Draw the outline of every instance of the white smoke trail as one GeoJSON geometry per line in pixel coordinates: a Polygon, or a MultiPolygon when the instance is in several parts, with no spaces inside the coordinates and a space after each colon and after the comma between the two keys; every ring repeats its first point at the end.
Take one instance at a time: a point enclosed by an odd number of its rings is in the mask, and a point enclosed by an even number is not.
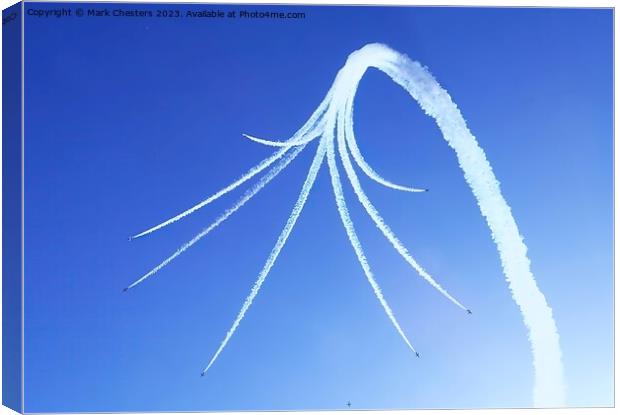
{"type": "Polygon", "coordinates": [[[322,101],[304,126],[294,135],[290,139],[283,141],[268,140],[260,138],[247,134],[242,135],[252,141],[269,146],[278,147],[287,147],[303,145],[308,143],[321,135],[321,131],[323,126],[319,120],[324,114],[332,100],[333,92],[332,87],[330,89],[322,101]],[[307,133],[310,129],[315,133],[307,133]]]}
{"type": "Polygon", "coordinates": [[[415,99],[426,113],[434,118],[449,146],[454,149],[465,178],[477,200],[481,212],[486,220],[499,253],[504,273],[514,300],[519,307],[529,334],[535,372],[534,405],[540,407],[564,406],[565,390],[559,336],[552,311],[538,287],[531,271],[526,248],[510,209],[500,191],[500,186],[484,153],[467,127],[466,123],[450,96],[424,67],[384,45],[371,43],[350,55],[345,66],[349,68],[347,83],[356,84],[368,67],[374,67],[386,73],[415,99]]]}
{"type": "Polygon", "coordinates": [[[285,168],[290,164],[305,147],[301,146],[295,148],[288,154],[274,167],[266,174],[231,207],[229,208],[210,225],[180,247],[171,255],[136,281],[126,287],[124,291],[131,289],[158,272],[172,261],[197,242],[217,227],[240,208],[261,190],[285,168]]]}
{"type": "MultiPolygon", "coordinates": [[[[356,162],[368,177],[377,182],[391,189],[409,192],[426,192],[428,189],[409,187],[396,184],[382,177],[366,162],[357,146],[355,139],[353,139],[349,144],[351,151],[356,162]]],[[[280,141],[268,140],[245,134],[243,136],[255,142],[269,146],[280,147],[287,147],[295,145],[301,145],[306,144],[315,139],[320,133],[317,132],[316,136],[307,136],[306,138],[294,141],[280,141]]]]}
{"type": "Polygon", "coordinates": [[[241,134],[245,137],[252,141],[269,146],[276,147],[284,147],[289,148],[293,146],[297,146],[306,144],[320,136],[320,132],[318,132],[314,135],[309,135],[305,138],[297,140],[292,140],[294,137],[289,141],[277,141],[264,139],[260,138],[247,134],[241,134]]]}
{"type": "Polygon", "coordinates": [[[346,102],[343,112],[339,113],[338,120],[338,148],[343,165],[348,178],[360,202],[374,222],[383,234],[391,243],[396,250],[427,282],[448,299],[463,310],[467,311],[469,310],[465,307],[434,280],[415,260],[410,254],[407,249],[385,222],[382,217],[368,198],[362,188],[349,157],[345,141],[347,136],[352,133],[352,128],[351,124],[353,109],[353,97],[351,96],[346,102]]]}
{"type": "MultiPolygon", "coordinates": [[[[384,309],[385,312],[395,328],[407,345],[414,353],[418,354],[401,328],[384,296],[380,287],[374,277],[362,248],[361,244],[358,238],[352,221],[350,217],[344,196],[335,159],[333,137],[328,137],[327,154],[327,158],[331,179],[338,210],[349,239],[365,274],[376,296],[384,309]]],[[[325,132],[330,134],[331,129],[325,132]]]]}
{"type": "MultiPolygon", "coordinates": [[[[485,155],[450,96],[424,67],[384,45],[369,44],[350,55],[322,102],[302,128],[286,142],[270,141],[246,135],[249,139],[265,144],[284,148],[251,169],[237,181],[190,209],[135,236],[135,238],[148,234],[186,216],[237,187],[278,160],[293,146],[301,146],[323,134],[322,139],[297,202],[265,265],[228,333],[203,373],[208,371],[228,342],[253,301],[286,241],[302,210],[326,153],[333,187],[340,215],[352,245],[370,283],[392,323],[410,348],[415,351],[401,329],[375,281],[356,234],[346,206],[335,159],[334,140],[334,127],[338,128],[338,146],[348,176],[360,201],[380,229],[401,255],[429,282],[434,281],[413,259],[389,228],[364,193],[354,170],[347,149],[347,145],[355,161],[370,178],[390,188],[407,191],[420,191],[424,190],[397,185],[382,178],[367,164],[357,146],[353,132],[352,115],[347,113],[347,101],[352,102],[360,80],[369,67],[374,67],[384,72],[407,91],[420,105],[426,113],[434,118],[449,146],[454,149],[465,179],[477,200],[481,213],[486,220],[499,253],[504,273],[514,300],[519,307],[529,334],[535,373],[534,404],[540,407],[564,405],[565,394],[559,337],[553,315],[531,272],[526,248],[510,209],[501,193],[499,184],[485,155]],[[342,124],[336,125],[336,115],[351,117],[342,124]]],[[[449,294],[431,283],[437,289],[460,306],[449,294]]]]}
{"type": "Polygon", "coordinates": [[[315,181],[325,155],[325,139],[321,139],[320,143],[299,196],[289,217],[286,224],[281,233],[266,262],[236,318],[228,332],[207,366],[202,372],[203,377],[214,363],[233,335],[244,316],[254,300],[288,238],[305,204],[310,191],[315,181]]]}
{"type": "Polygon", "coordinates": [[[233,190],[267,168],[280,158],[287,152],[289,148],[283,148],[253,167],[237,180],[196,205],[161,223],[150,228],[131,237],[131,239],[136,239],[144,236],[156,231],[177,221],[191,214],[214,201],[233,190]]]}
{"type": "Polygon", "coordinates": [[[402,191],[411,192],[426,192],[426,189],[402,186],[389,181],[381,176],[367,163],[358,147],[352,132],[353,119],[351,118],[347,120],[347,129],[350,129],[350,133],[347,137],[347,144],[356,163],[367,176],[371,179],[389,188],[402,191]]]}
{"type": "MultiPolygon", "coordinates": [[[[350,65],[351,57],[355,52],[348,57],[346,65],[338,72],[334,85],[339,84],[337,88],[331,87],[335,89],[334,96],[335,101],[338,102],[337,106],[345,105],[348,95],[355,95],[358,86],[365,69],[360,72],[360,66],[350,65]]],[[[375,171],[365,160],[357,145],[353,132],[353,119],[351,118],[349,123],[350,125],[350,139],[346,139],[354,159],[363,172],[372,180],[386,187],[396,190],[408,192],[426,192],[428,189],[409,187],[396,184],[384,178],[375,171]]]]}
{"type": "MultiPolygon", "coordinates": [[[[319,120],[325,111],[332,96],[332,90],[330,89],[321,103],[306,122],[287,142],[275,144],[277,146],[285,147],[262,161],[257,165],[253,167],[236,181],[201,202],[171,218],[131,237],[130,239],[136,239],[154,232],[187,216],[216,200],[244,183],[268,167],[284,155],[291,146],[296,146],[303,145],[316,138],[320,133],[316,133],[320,128],[319,120]]],[[[272,141],[260,139],[244,134],[244,136],[255,141],[278,143],[272,141]]]]}

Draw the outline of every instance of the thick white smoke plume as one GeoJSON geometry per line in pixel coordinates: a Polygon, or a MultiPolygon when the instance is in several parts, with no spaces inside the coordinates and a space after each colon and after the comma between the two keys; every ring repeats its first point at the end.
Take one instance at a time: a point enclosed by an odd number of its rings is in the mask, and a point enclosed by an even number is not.
{"type": "MultiPolygon", "coordinates": [[[[464,119],[449,95],[423,66],[384,45],[370,44],[351,54],[343,70],[343,91],[354,91],[342,95],[354,95],[357,84],[368,67],[374,67],[384,72],[409,93],[427,114],[434,118],[449,146],[455,150],[459,164],[464,173],[465,179],[476,198],[481,212],[486,220],[499,252],[505,276],[514,300],[519,307],[529,334],[535,372],[534,401],[535,406],[544,407],[562,406],[565,402],[565,388],[558,331],[551,310],[539,289],[530,268],[527,250],[508,205],[501,194],[500,186],[484,153],[467,127],[464,119]]],[[[344,106],[347,98],[342,97],[340,103],[344,106]]],[[[339,89],[333,95],[339,98],[339,89]]]]}

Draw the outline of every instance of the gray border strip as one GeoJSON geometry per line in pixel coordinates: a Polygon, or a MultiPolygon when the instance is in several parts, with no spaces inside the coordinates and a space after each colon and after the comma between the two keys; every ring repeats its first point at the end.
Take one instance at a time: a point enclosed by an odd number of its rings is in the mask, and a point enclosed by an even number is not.
{"type": "Polygon", "coordinates": [[[25,58],[25,50],[24,46],[25,34],[25,1],[20,2],[22,7],[21,46],[21,246],[20,250],[21,256],[21,277],[22,281],[21,288],[21,345],[22,349],[21,358],[21,412],[25,414],[25,383],[24,379],[25,371],[25,360],[24,356],[25,350],[24,344],[25,334],[25,319],[24,314],[25,306],[24,302],[25,296],[25,273],[24,275],[25,263],[24,256],[25,250],[24,239],[25,229],[24,225],[25,213],[24,207],[25,195],[25,185],[24,181],[25,177],[24,160],[25,150],[24,146],[25,134],[25,105],[24,101],[25,95],[25,68],[24,64],[25,58]]]}

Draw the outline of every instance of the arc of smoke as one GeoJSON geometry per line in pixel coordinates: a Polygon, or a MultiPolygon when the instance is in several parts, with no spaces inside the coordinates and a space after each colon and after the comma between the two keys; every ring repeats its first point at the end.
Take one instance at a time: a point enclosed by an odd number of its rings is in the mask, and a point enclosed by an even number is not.
{"type": "Polygon", "coordinates": [[[445,140],[455,152],[466,181],[475,196],[482,215],[486,220],[499,253],[504,273],[514,301],[518,305],[528,332],[532,351],[535,376],[534,389],[534,405],[540,407],[563,406],[565,401],[564,377],[559,337],[553,314],[532,273],[526,247],[520,234],[510,208],[501,193],[500,186],[484,153],[467,127],[465,120],[447,92],[422,65],[382,44],[370,44],[351,54],[346,65],[354,66],[360,78],[368,67],[374,67],[384,72],[409,93],[427,114],[434,118],[445,140]]]}
{"type": "Polygon", "coordinates": [[[414,191],[413,188],[397,185],[382,178],[366,162],[357,147],[353,133],[352,114],[345,113],[347,99],[353,99],[360,80],[369,67],[374,67],[385,73],[415,99],[427,115],[434,118],[445,140],[455,152],[466,181],[476,198],[479,208],[489,227],[500,256],[503,271],[513,298],[520,310],[529,335],[535,373],[534,402],[536,406],[563,406],[565,397],[563,371],[559,338],[553,314],[531,271],[526,247],[520,234],[510,208],[501,193],[500,186],[484,153],[467,127],[465,120],[447,92],[422,65],[382,44],[370,44],[350,54],[322,102],[305,124],[286,142],[269,141],[250,136],[245,137],[265,144],[283,148],[251,169],[238,180],[204,201],[180,214],[135,236],[144,236],[176,221],[234,189],[278,160],[293,146],[301,146],[322,134],[319,146],[297,201],[289,218],[251,291],[226,336],[203,373],[208,371],[229,341],[261,287],[289,236],[300,214],[326,154],[333,188],[340,216],[361,265],[376,295],[394,326],[410,348],[415,351],[401,329],[374,278],[354,229],[345,201],[335,159],[334,140],[334,125],[337,121],[335,117],[347,115],[352,120],[344,122],[344,140],[343,126],[339,125],[339,150],[349,178],[359,199],[373,220],[406,260],[406,250],[387,226],[363,191],[348,156],[347,144],[356,163],[371,179],[396,190],[414,191]]]}
{"type": "MultiPolygon", "coordinates": [[[[351,138],[347,140],[356,163],[369,178],[376,182],[394,190],[398,190],[408,192],[425,192],[429,189],[418,188],[405,186],[394,183],[384,178],[375,171],[365,160],[358,147],[353,134],[351,134],[351,138]]],[[[279,147],[286,147],[306,144],[318,137],[321,132],[317,132],[315,136],[308,135],[306,138],[300,139],[291,138],[290,140],[282,141],[269,140],[257,137],[247,134],[242,135],[252,141],[268,146],[279,147]]],[[[331,97],[330,93],[327,97],[331,97]]]]}
{"type": "Polygon", "coordinates": [[[353,118],[348,116],[346,125],[348,133],[347,136],[347,144],[356,163],[360,168],[369,178],[382,185],[391,189],[409,192],[426,192],[428,189],[409,187],[396,184],[384,178],[380,175],[367,163],[359,149],[353,131],[353,118]]]}
{"type": "Polygon", "coordinates": [[[293,146],[305,145],[320,136],[320,132],[318,132],[314,135],[309,135],[305,138],[292,141],[277,141],[264,139],[260,138],[247,134],[241,134],[246,138],[250,140],[267,146],[278,147],[284,147],[289,148],[293,146]]]}
{"type": "MultiPolygon", "coordinates": [[[[363,48],[358,51],[354,52],[348,57],[344,67],[339,72],[334,83],[340,84],[335,93],[337,105],[341,107],[345,106],[349,96],[353,97],[356,93],[361,79],[367,68],[370,64],[363,63],[359,53],[363,48]]],[[[396,190],[408,192],[425,192],[429,189],[417,188],[396,184],[386,179],[376,172],[366,161],[358,147],[353,130],[353,116],[347,118],[347,143],[356,163],[365,174],[372,180],[386,187],[396,190]]]]}
{"type": "MultiPolygon", "coordinates": [[[[375,171],[365,160],[358,147],[354,137],[351,133],[351,139],[348,139],[352,154],[356,162],[362,170],[368,177],[376,182],[394,190],[398,190],[408,192],[425,192],[429,189],[410,187],[396,184],[384,178],[375,171]]],[[[303,145],[308,143],[316,138],[321,134],[317,131],[316,136],[308,136],[307,138],[294,141],[277,141],[264,139],[249,135],[250,134],[243,134],[243,136],[253,141],[267,146],[284,147],[303,145]]]]}
{"type": "Polygon", "coordinates": [[[172,261],[213,230],[232,215],[259,192],[272,180],[293,161],[304,148],[304,145],[293,149],[275,166],[266,174],[233,205],[222,214],[210,225],[204,229],[190,240],[177,249],[174,253],[141,277],[125,288],[124,292],[133,288],[158,272],[172,261]]]}
{"type": "MultiPolygon", "coordinates": [[[[409,187],[396,184],[382,177],[369,165],[367,163],[361,154],[354,138],[352,138],[350,146],[356,162],[368,177],[380,184],[391,189],[414,193],[419,192],[427,192],[428,189],[409,187]]],[[[255,142],[268,146],[281,147],[285,146],[287,147],[307,144],[308,143],[318,137],[320,133],[315,136],[309,136],[305,139],[293,142],[284,142],[264,139],[249,135],[250,134],[243,134],[243,136],[255,142]]]]}
{"type": "MultiPolygon", "coordinates": [[[[130,239],[136,239],[147,235],[171,224],[191,214],[214,201],[233,190],[267,168],[283,156],[290,147],[295,146],[303,145],[317,137],[316,131],[318,131],[320,126],[319,120],[325,112],[332,95],[332,90],[330,89],[318,107],[302,127],[282,146],[283,148],[253,167],[237,180],[201,202],[169,219],[130,237],[130,239]]],[[[255,141],[269,141],[260,139],[244,134],[244,136],[255,141]]]]}
{"type": "Polygon", "coordinates": [[[318,149],[315,155],[299,196],[289,217],[286,224],[281,233],[266,262],[243,305],[227,334],[205,369],[202,372],[203,377],[212,366],[235,332],[238,326],[255,298],[286,242],[307,200],[310,191],[316,179],[319,170],[325,156],[325,139],[321,139],[318,149]]]}
{"type": "Polygon", "coordinates": [[[319,120],[324,115],[328,108],[333,97],[333,88],[330,88],[326,95],[312,115],[305,125],[294,135],[290,139],[283,141],[270,140],[264,139],[248,134],[241,134],[250,140],[267,146],[278,147],[287,147],[304,145],[315,139],[321,135],[321,131],[323,126],[319,120]],[[307,133],[308,130],[312,130],[314,133],[307,133]],[[307,127],[307,131],[303,129],[307,127]]]}
{"type": "Polygon", "coordinates": [[[386,223],[367,196],[363,190],[349,157],[345,141],[353,132],[351,121],[353,110],[353,95],[352,93],[339,113],[338,122],[338,131],[337,138],[340,157],[347,176],[360,202],[375,224],[396,250],[415,271],[425,280],[445,297],[464,311],[470,311],[451,295],[424,270],[410,254],[407,249],[386,223]]]}
{"type": "Polygon", "coordinates": [[[349,214],[343,192],[335,159],[333,139],[329,139],[327,149],[327,157],[331,180],[338,210],[343,224],[351,244],[367,279],[390,321],[407,345],[414,353],[418,354],[402,329],[389,305],[383,296],[382,291],[375,279],[369,265],[349,214]]]}

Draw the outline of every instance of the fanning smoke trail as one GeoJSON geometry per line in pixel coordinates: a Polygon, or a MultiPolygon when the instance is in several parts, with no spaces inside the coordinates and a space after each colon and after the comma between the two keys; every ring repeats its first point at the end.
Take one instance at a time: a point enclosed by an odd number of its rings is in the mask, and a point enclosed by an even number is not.
{"type": "MultiPolygon", "coordinates": [[[[268,167],[284,155],[291,146],[303,145],[316,138],[320,133],[320,125],[317,125],[318,121],[325,111],[327,106],[331,99],[332,93],[330,89],[321,103],[304,125],[287,141],[282,143],[272,142],[274,146],[287,147],[278,151],[252,168],[236,181],[189,209],[161,223],[131,237],[130,239],[136,239],[149,234],[175,222],[216,200],[222,196],[233,190],[268,167]]],[[[271,141],[260,139],[246,134],[242,134],[247,138],[265,144],[271,141]]]]}
{"type": "MultiPolygon", "coordinates": [[[[352,245],[365,274],[375,294],[385,311],[388,317],[409,348],[418,355],[416,351],[403,331],[383,295],[380,287],[374,278],[373,274],[368,263],[357,235],[352,221],[349,215],[344,196],[335,159],[334,151],[333,138],[329,136],[327,154],[328,164],[333,188],[338,210],[349,239],[352,245]]],[[[326,134],[330,134],[329,130],[326,134]]]]}
{"type": "MultiPolygon", "coordinates": [[[[504,273],[514,300],[519,307],[529,334],[535,372],[534,397],[535,406],[543,407],[562,406],[565,402],[564,378],[559,336],[552,312],[539,288],[531,271],[526,248],[510,209],[500,191],[500,186],[484,153],[467,127],[466,123],[450,96],[424,67],[384,45],[370,44],[350,55],[345,66],[346,74],[342,91],[350,91],[354,95],[357,84],[368,67],[374,67],[386,73],[415,99],[426,113],[434,118],[449,146],[455,150],[459,164],[464,173],[465,179],[477,200],[481,212],[486,220],[499,253],[504,273]]],[[[335,93],[341,104],[347,101],[335,93]]]]}
{"type": "Polygon", "coordinates": [[[295,159],[300,152],[304,149],[304,145],[294,149],[288,154],[273,168],[265,175],[232,206],[221,215],[209,226],[179,248],[170,256],[163,261],[158,265],[143,276],[124,289],[126,291],[136,286],[159,271],[218,226],[239,209],[262,189],[285,168],[286,168],[291,161],[295,159]]]}
{"type": "Polygon", "coordinates": [[[288,220],[268,258],[262,270],[253,286],[250,293],[244,302],[242,307],[231,327],[207,366],[202,373],[203,377],[214,363],[232,336],[251,305],[287,240],[305,204],[310,191],[316,179],[319,170],[325,155],[325,140],[322,138],[297,201],[288,220]]]}
{"type": "Polygon", "coordinates": [[[382,217],[368,198],[362,188],[357,175],[354,170],[346,148],[345,137],[352,133],[352,127],[351,123],[353,108],[352,109],[352,97],[346,101],[344,113],[340,113],[337,121],[338,125],[338,150],[348,178],[360,202],[381,232],[388,239],[399,254],[432,286],[461,309],[468,311],[468,309],[452,296],[433,279],[415,260],[409,253],[407,249],[384,221],[382,217]]]}
{"type": "MultiPolygon", "coordinates": [[[[394,184],[381,177],[367,164],[358,148],[353,131],[352,104],[360,81],[369,66],[381,70],[410,94],[427,114],[434,118],[448,144],[455,152],[466,181],[477,200],[481,213],[486,220],[499,253],[504,273],[513,298],[520,310],[529,335],[535,372],[534,403],[538,407],[563,406],[565,399],[563,369],[558,333],[552,311],[538,287],[530,268],[527,250],[508,205],[501,194],[500,186],[485,155],[450,96],[424,67],[382,44],[369,44],[351,54],[337,75],[333,84],[321,103],[308,120],[289,140],[283,142],[271,141],[245,135],[249,139],[263,144],[282,148],[250,170],[238,180],[197,205],[166,221],[134,236],[136,238],[149,234],[186,216],[239,186],[277,161],[293,146],[302,146],[318,137],[322,137],[307,177],[296,204],[265,265],[232,326],[203,373],[208,371],[228,342],[260,289],[299,217],[326,153],[334,192],[339,212],[347,233],[368,280],[392,323],[410,348],[415,351],[401,329],[375,281],[349,216],[335,159],[334,130],[338,132],[338,149],[348,177],[358,198],[375,223],[404,259],[434,287],[460,307],[465,308],[444,290],[414,260],[384,221],[363,191],[352,164],[347,147],[357,165],[373,180],[392,189],[413,192],[424,190],[394,184]]],[[[175,254],[158,266],[163,266],[179,254],[175,254]]],[[[291,161],[283,160],[283,167],[291,161]]],[[[148,274],[131,286],[147,278],[148,274]]],[[[265,176],[270,176],[279,166],[265,176]]],[[[229,217],[228,211],[221,218],[229,217]]]]}
{"type": "Polygon", "coordinates": [[[136,239],[156,231],[181,219],[191,214],[214,201],[233,190],[253,177],[271,165],[285,154],[288,148],[283,148],[253,167],[240,178],[234,182],[201,202],[181,213],[165,221],[146,230],[131,237],[131,239],[136,239]]]}

